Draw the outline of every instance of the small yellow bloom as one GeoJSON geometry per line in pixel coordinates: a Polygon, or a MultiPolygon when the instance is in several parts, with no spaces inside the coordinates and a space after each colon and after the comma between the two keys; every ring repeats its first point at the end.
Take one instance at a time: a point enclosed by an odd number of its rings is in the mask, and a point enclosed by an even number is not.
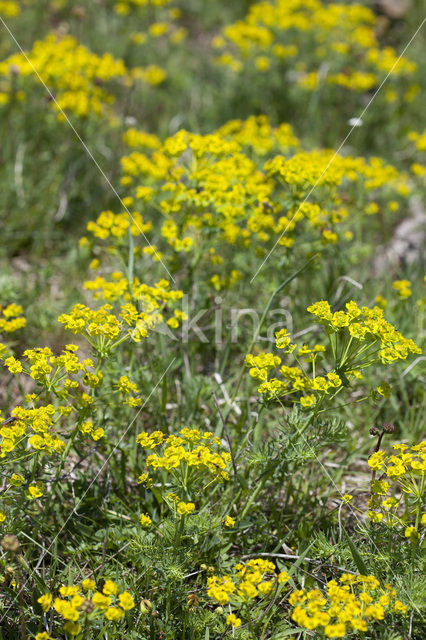
{"type": "Polygon", "coordinates": [[[81,630],[81,626],[79,623],[73,622],[68,622],[64,624],[64,630],[69,634],[73,636],[75,636],[79,634],[81,630]]]}
{"type": "Polygon", "coordinates": [[[236,616],[236,615],[232,613],[233,614],[229,614],[226,619],[226,624],[235,628],[239,627],[241,624],[241,619],[236,616]]]}
{"type": "Polygon", "coordinates": [[[278,583],[280,584],[284,584],[290,580],[290,576],[289,575],[286,571],[283,571],[278,574],[278,583]]]}
{"type": "Polygon", "coordinates": [[[47,613],[50,609],[53,597],[52,594],[47,593],[49,594],[45,594],[38,598],[37,602],[41,605],[43,612],[47,613]]]}
{"type": "Polygon", "coordinates": [[[126,591],[120,594],[119,595],[119,602],[121,607],[126,611],[131,609],[135,607],[135,603],[133,598],[129,592],[126,591]]]}
{"type": "Polygon", "coordinates": [[[121,619],[125,614],[125,612],[119,607],[109,607],[105,612],[105,617],[109,620],[113,621],[117,621],[121,619]]]}
{"type": "Polygon", "coordinates": [[[94,590],[96,586],[96,584],[94,580],[88,579],[84,579],[81,584],[83,590],[94,590]]]}
{"type": "Polygon", "coordinates": [[[188,515],[192,514],[195,510],[195,504],[190,502],[191,503],[186,503],[182,501],[177,504],[177,510],[180,515],[188,515]]]}
{"type": "Polygon", "coordinates": [[[420,536],[419,532],[417,531],[416,527],[412,526],[410,526],[405,529],[405,534],[404,534],[406,538],[409,538],[414,541],[418,539],[420,536]]]}
{"type": "Polygon", "coordinates": [[[114,581],[110,580],[106,580],[102,592],[106,595],[116,595],[118,592],[118,587],[116,583],[114,581]]]}
{"type": "Polygon", "coordinates": [[[141,514],[140,517],[140,523],[143,527],[147,527],[151,525],[152,524],[152,520],[149,516],[145,514],[141,514]]]}

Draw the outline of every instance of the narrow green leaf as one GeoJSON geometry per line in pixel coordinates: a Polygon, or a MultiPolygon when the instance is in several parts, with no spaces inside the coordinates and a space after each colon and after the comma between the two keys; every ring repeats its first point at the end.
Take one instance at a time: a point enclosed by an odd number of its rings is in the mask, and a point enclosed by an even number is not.
{"type": "Polygon", "coordinates": [[[353,557],[356,566],[362,575],[368,575],[369,572],[365,564],[356,547],[345,531],[345,535],[353,557]]]}
{"type": "Polygon", "coordinates": [[[278,632],[280,634],[271,636],[271,640],[281,640],[298,632],[306,631],[306,629],[300,627],[296,627],[294,628],[288,629],[282,632],[278,632]]]}

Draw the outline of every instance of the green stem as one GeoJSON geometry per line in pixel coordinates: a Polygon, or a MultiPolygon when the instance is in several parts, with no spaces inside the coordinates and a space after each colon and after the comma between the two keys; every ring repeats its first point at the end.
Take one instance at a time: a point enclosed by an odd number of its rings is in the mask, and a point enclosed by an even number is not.
{"type": "Polygon", "coordinates": [[[249,500],[241,513],[239,519],[242,521],[253,503],[262,489],[268,476],[265,475],[265,479],[263,482],[259,482],[259,483],[255,490],[252,494],[249,500]]]}
{"type": "MultiPolygon", "coordinates": [[[[311,262],[317,258],[319,254],[315,254],[298,270],[281,283],[274,291],[271,295],[260,320],[248,349],[248,353],[250,354],[257,340],[273,301],[276,295],[281,291],[293,280],[305,270],[311,262]]],[[[241,383],[245,368],[245,365],[243,365],[236,383],[233,395],[232,395],[230,404],[232,405],[237,395],[241,383]]],[[[230,409],[225,419],[227,418],[231,409],[230,409]]]]}
{"type": "Polygon", "coordinates": [[[131,221],[129,220],[128,234],[129,246],[128,258],[127,273],[128,285],[130,294],[133,295],[133,283],[134,261],[134,241],[133,236],[131,230],[131,221]]]}

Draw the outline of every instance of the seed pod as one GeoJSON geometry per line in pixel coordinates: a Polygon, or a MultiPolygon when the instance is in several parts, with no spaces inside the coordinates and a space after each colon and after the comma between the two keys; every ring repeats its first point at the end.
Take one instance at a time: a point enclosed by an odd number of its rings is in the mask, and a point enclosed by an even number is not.
{"type": "Polygon", "coordinates": [[[94,605],[92,601],[91,600],[85,599],[83,603],[81,604],[80,609],[82,611],[87,614],[90,614],[94,609],[94,605]]]}
{"type": "Polygon", "coordinates": [[[20,543],[18,539],[15,535],[11,534],[6,534],[8,535],[4,536],[0,543],[2,547],[5,551],[16,552],[17,552],[20,547],[20,543]]]}
{"type": "Polygon", "coordinates": [[[153,606],[151,601],[146,599],[142,599],[140,603],[140,610],[142,614],[146,614],[153,609],[153,606]]]}

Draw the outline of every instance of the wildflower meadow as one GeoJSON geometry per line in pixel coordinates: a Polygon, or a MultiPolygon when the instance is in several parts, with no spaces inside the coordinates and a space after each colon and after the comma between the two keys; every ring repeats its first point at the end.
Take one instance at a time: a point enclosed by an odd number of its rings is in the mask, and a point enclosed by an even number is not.
{"type": "Polygon", "coordinates": [[[356,640],[423,640],[426,636],[426,539],[425,318],[424,201],[426,169],[424,5],[418,0],[0,0],[0,640],[297,640],[346,638],[356,640]]]}

